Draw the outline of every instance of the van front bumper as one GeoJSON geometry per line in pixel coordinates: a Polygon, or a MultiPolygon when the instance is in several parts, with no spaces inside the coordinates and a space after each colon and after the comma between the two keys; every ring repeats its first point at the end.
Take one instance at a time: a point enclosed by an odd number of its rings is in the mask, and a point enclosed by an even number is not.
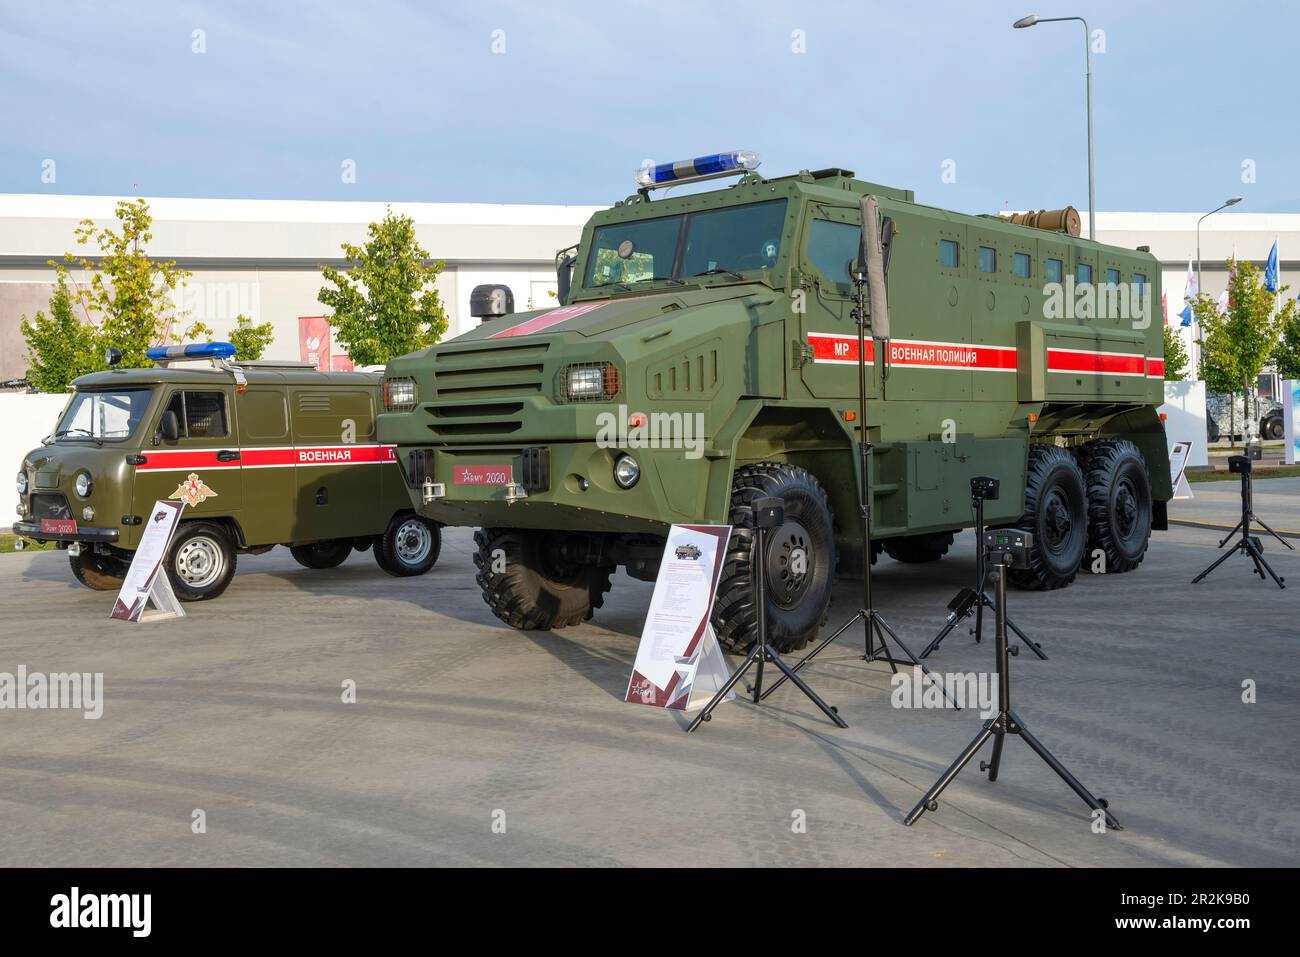
{"type": "Polygon", "coordinates": [[[69,534],[55,533],[43,531],[38,522],[20,522],[13,523],[12,531],[15,535],[43,542],[51,541],[60,542],[79,542],[93,544],[117,544],[121,534],[117,528],[84,528],[79,526],[77,532],[69,534]]]}

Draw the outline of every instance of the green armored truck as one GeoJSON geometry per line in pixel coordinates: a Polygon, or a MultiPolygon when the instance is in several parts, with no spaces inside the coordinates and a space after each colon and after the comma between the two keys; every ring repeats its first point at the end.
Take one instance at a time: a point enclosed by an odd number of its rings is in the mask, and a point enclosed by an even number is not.
{"type": "Polygon", "coordinates": [[[785,521],[765,557],[772,638],[783,651],[806,645],[825,618],[833,575],[862,567],[856,441],[863,428],[872,445],[872,544],[899,562],[928,562],[944,555],[958,530],[973,525],[970,479],[981,474],[1001,478],[1001,497],[985,506],[989,526],[1021,526],[1034,533],[1033,568],[1015,573],[1018,585],[1043,589],[1067,586],[1080,570],[1126,573],[1142,562],[1152,528],[1163,529],[1172,492],[1162,420],[1163,350],[1150,303],[1160,301],[1158,262],[1143,248],[1128,250],[1080,239],[1073,209],[1006,218],[956,213],[916,203],[912,191],[868,183],[839,168],[764,179],[752,154],[735,152],[643,169],[639,192],[591,217],[576,248],[558,256],[560,303],[553,309],[511,315],[504,289],[475,290],[477,329],[389,363],[378,435],[396,454],[420,514],[439,523],[476,526],[478,582],[495,615],[518,629],[555,628],[583,621],[600,606],[616,566],[641,579],[654,578],[670,523],[736,525],[715,603],[715,625],[722,643],[736,650],[752,640],[750,502],[768,494],[785,499],[785,521]],[[879,210],[891,331],[872,329],[867,342],[867,421],[858,421],[858,345],[851,266],[858,253],[866,195],[879,210]],[[730,186],[656,198],[657,187],[727,175],[740,177],[730,186]]]}
{"type": "Polygon", "coordinates": [[[378,566],[395,577],[421,575],[435,564],[440,550],[440,526],[414,513],[391,449],[375,439],[375,420],[380,400],[378,373],[321,373],[308,363],[229,361],[235,349],[226,342],[150,349],[156,368],[105,371],[81,376],[54,432],[24,459],[16,480],[19,518],[12,530],[21,537],[67,548],[74,577],[89,588],[119,589],[154,501],[173,498],[186,504],[165,564],[178,597],[187,602],[213,598],[225,591],[234,574],[238,554],[259,554],[283,543],[301,565],[315,570],[338,566],[355,550],[373,549],[378,566]]]}

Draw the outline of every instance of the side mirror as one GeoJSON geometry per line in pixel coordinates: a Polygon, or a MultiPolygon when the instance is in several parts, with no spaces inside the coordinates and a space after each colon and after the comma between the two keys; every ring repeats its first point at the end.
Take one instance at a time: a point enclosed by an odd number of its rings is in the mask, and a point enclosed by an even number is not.
{"type": "Polygon", "coordinates": [[[179,440],[180,433],[179,422],[176,413],[171,410],[165,410],[159,421],[158,431],[154,441],[157,445],[159,439],[168,444],[172,444],[179,440]]]}

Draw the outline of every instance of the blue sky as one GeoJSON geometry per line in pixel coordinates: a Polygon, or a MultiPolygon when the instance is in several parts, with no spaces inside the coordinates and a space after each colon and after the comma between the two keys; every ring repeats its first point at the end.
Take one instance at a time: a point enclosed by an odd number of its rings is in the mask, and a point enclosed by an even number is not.
{"type": "Polygon", "coordinates": [[[645,157],[664,161],[737,146],[759,150],[768,176],[838,164],[876,182],[913,188],[921,201],[972,212],[1087,204],[1082,26],[1066,22],[1013,31],[1010,23],[1024,14],[1082,15],[1105,34],[1105,52],[1093,56],[1098,209],[1207,210],[1229,195],[1243,194],[1242,212],[1300,212],[1300,130],[1295,113],[1300,9],[1288,2],[1083,2],[768,2],[438,2],[22,3],[4,0],[0,26],[0,191],[222,197],[606,204],[633,191],[632,171],[645,157]],[[54,159],[56,182],[41,182],[42,163],[54,159]],[[343,161],[356,161],[356,182],[343,183],[343,161]],[[955,183],[941,181],[946,160],[955,161],[955,183]],[[1245,161],[1254,161],[1255,183],[1241,182],[1245,161]],[[207,52],[192,52],[199,29],[207,52]]]}

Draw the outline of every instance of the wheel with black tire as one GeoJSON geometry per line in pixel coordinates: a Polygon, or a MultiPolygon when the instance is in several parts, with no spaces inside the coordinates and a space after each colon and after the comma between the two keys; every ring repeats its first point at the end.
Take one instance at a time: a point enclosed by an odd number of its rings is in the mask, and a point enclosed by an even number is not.
{"type": "Polygon", "coordinates": [[[212,599],[223,593],[234,576],[237,558],[230,536],[224,527],[215,523],[196,521],[181,524],[175,534],[167,555],[166,569],[177,597],[182,601],[193,602],[212,599]]]}
{"type": "Polygon", "coordinates": [[[1278,440],[1284,438],[1285,430],[1283,416],[1277,415],[1265,419],[1261,424],[1261,433],[1262,437],[1268,440],[1278,440]]]}
{"type": "Polygon", "coordinates": [[[477,580],[485,601],[497,617],[511,627],[522,630],[542,630],[568,627],[590,619],[603,602],[609,587],[613,568],[574,561],[565,552],[566,535],[562,532],[518,529],[484,528],[475,531],[477,580]]]}
{"type": "Polygon", "coordinates": [[[290,552],[294,559],[304,567],[317,570],[329,569],[341,565],[350,555],[353,547],[351,540],[327,540],[304,545],[290,546],[290,552]]]}
{"type": "Polygon", "coordinates": [[[1017,526],[1034,536],[1027,569],[1008,569],[1008,581],[1021,588],[1045,590],[1064,587],[1073,582],[1083,559],[1087,542],[1087,512],[1084,474],[1075,457],[1066,449],[1044,444],[1032,444],[1029,451],[1025,495],[1025,510],[1017,526]]]}
{"type": "Polygon", "coordinates": [[[926,563],[936,561],[946,555],[954,541],[954,534],[950,532],[942,532],[892,538],[883,541],[883,549],[893,560],[904,563],[926,563]]]}
{"type": "Polygon", "coordinates": [[[396,577],[408,577],[422,575],[429,571],[440,557],[441,535],[439,524],[408,512],[396,516],[391,520],[384,534],[374,541],[374,558],[379,567],[387,573],[396,577]]]}
{"type": "Polygon", "coordinates": [[[765,558],[768,641],[780,652],[803,649],[815,636],[825,620],[830,601],[836,561],[834,518],[826,492],[813,475],[803,468],[775,462],[766,462],[739,468],[733,477],[731,521],[733,528],[717,590],[713,613],[714,630],[723,648],[736,654],[747,650],[756,639],[757,607],[754,601],[754,537],[752,505],[759,498],[778,496],[784,503],[784,525],[767,533],[767,554],[765,558]]]}
{"type": "MultiPolygon", "coordinates": [[[[1087,550],[1090,556],[1100,549],[1105,559],[1104,572],[1111,573],[1132,571],[1142,562],[1149,543],[1153,512],[1151,487],[1145,460],[1134,443],[1121,439],[1103,439],[1087,443],[1081,450],[1080,461],[1084,472],[1087,492],[1088,538],[1087,550]]],[[[1092,562],[1085,560],[1084,567],[1091,568],[1092,562]]]]}
{"type": "Polygon", "coordinates": [[[94,552],[84,546],[79,554],[68,556],[71,570],[76,580],[86,587],[99,591],[115,591],[120,589],[129,568],[129,561],[110,555],[94,552]]]}

